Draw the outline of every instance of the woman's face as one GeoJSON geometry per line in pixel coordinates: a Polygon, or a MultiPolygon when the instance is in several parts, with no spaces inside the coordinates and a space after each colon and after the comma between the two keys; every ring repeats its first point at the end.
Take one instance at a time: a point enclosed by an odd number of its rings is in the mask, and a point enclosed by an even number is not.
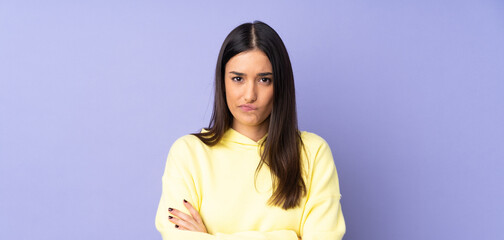
{"type": "Polygon", "coordinates": [[[269,117],[273,107],[273,77],[272,66],[268,58],[264,52],[260,50],[255,49],[239,53],[230,59],[225,66],[225,86],[227,105],[234,118],[233,123],[233,128],[238,128],[261,127],[268,126],[268,121],[264,121],[269,117]]]}

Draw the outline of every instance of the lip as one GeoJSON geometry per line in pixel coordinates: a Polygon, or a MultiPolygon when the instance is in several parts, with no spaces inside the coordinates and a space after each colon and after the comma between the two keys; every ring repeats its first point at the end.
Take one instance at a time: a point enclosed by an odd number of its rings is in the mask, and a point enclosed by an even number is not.
{"type": "Polygon", "coordinates": [[[254,106],[249,104],[242,104],[244,105],[240,105],[239,108],[246,112],[255,110],[258,109],[254,106]]]}

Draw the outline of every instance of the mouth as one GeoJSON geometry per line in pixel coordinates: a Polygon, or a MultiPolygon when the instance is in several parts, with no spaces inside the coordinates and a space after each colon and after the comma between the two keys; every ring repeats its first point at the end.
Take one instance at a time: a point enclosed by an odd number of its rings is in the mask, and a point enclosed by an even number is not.
{"type": "Polygon", "coordinates": [[[241,105],[238,107],[242,110],[246,112],[256,110],[258,109],[252,105],[244,104],[245,105],[241,105]]]}

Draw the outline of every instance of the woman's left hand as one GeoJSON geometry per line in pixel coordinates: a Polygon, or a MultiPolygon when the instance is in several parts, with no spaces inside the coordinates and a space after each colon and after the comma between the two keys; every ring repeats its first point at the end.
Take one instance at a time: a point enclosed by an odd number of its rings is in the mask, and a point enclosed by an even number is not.
{"type": "Polygon", "coordinates": [[[169,213],[174,216],[169,215],[169,221],[175,224],[175,227],[179,229],[184,230],[200,232],[207,233],[206,228],[198,212],[190,203],[184,200],[184,205],[191,215],[191,216],[184,213],[176,209],[170,208],[168,209],[169,213]]]}

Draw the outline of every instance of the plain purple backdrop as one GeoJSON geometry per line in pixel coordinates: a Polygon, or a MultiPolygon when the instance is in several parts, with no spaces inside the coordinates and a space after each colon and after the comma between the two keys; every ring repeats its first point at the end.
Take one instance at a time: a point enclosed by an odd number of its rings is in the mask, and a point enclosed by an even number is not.
{"type": "Polygon", "coordinates": [[[212,109],[213,74],[220,45],[229,31],[243,22],[263,20],[277,30],[287,46],[295,74],[300,128],[323,136],[331,146],[340,178],[343,211],[347,225],[346,240],[393,239],[423,240],[428,239],[504,239],[504,24],[504,3],[500,1],[245,1],[184,1],[5,1],[0,1],[0,239],[161,239],[153,224],[161,189],[161,177],[169,148],[176,138],[207,126],[212,109]]]}

